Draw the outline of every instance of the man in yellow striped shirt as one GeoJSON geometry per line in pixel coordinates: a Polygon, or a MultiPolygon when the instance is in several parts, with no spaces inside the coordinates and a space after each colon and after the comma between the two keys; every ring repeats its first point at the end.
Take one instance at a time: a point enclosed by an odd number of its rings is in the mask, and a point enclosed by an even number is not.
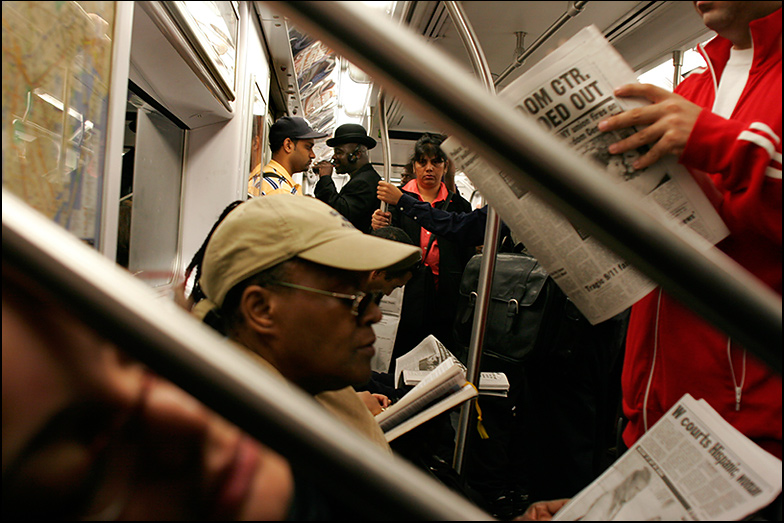
{"type": "Polygon", "coordinates": [[[328,135],[313,130],[304,118],[284,116],[271,125],[269,139],[272,152],[272,159],[264,168],[252,173],[250,177],[248,191],[251,196],[262,196],[277,193],[301,194],[301,187],[292,180],[291,174],[306,171],[311,161],[315,156],[313,150],[315,139],[322,138],[328,135]]]}

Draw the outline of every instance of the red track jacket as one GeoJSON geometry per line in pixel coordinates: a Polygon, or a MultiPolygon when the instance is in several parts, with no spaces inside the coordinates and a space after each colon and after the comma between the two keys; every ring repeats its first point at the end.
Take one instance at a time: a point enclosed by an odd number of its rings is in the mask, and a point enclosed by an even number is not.
{"type": "MultiPolygon", "coordinates": [[[[716,36],[703,50],[709,69],[685,79],[675,91],[703,108],[679,161],[693,172],[699,170],[708,173],[721,194],[718,209],[731,234],[717,246],[781,296],[782,288],[782,129],[781,8],[774,13],[751,23],[754,51],[748,82],[729,120],[711,113],[717,85],[730,54],[731,42],[716,36]]],[[[698,399],[703,398],[738,430],[781,459],[782,453],[782,384],[780,376],[771,371],[751,354],[747,354],[744,374],[744,349],[733,341],[730,350],[732,365],[728,356],[728,337],[667,295],[657,289],[633,306],[628,333],[623,376],[623,409],[629,421],[623,440],[629,446],[644,433],[643,412],[646,408],[648,429],[686,392],[698,399]],[[740,408],[736,410],[736,387],[742,384],[740,408]]]]}

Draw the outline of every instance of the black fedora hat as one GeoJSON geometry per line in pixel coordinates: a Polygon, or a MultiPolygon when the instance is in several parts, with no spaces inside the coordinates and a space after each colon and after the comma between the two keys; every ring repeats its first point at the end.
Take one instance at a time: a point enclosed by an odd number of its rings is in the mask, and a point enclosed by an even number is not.
{"type": "Polygon", "coordinates": [[[333,147],[343,144],[350,143],[355,143],[365,145],[369,150],[375,147],[377,142],[371,136],[370,138],[362,125],[351,123],[340,125],[335,131],[334,137],[327,140],[326,143],[328,146],[333,147]]]}

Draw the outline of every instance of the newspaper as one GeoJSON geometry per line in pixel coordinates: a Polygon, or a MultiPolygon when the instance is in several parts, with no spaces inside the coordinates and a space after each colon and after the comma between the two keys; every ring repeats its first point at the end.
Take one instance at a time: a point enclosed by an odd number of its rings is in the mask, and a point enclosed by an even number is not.
{"type": "MultiPolygon", "coordinates": [[[[396,359],[394,379],[395,386],[406,385],[416,385],[444,361],[451,361],[465,373],[467,370],[464,364],[456,357],[433,335],[429,335],[410,351],[396,359]]],[[[501,372],[480,372],[478,392],[482,395],[507,396],[510,386],[507,376],[501,372]]]]}
{"type": "Polygon", "coordinates": [[[560,520],[738,520],[756,512],[773,502],[782,490],[782,462],[741,434],[703,400],[698,401],[687,394],[611,467],[564,506],[552,519],[560,520]]]}
{"type": "MultiPolygon", "coordinates": [[[[614,87],[637,81],[633,71],[595,26],[588,26],[503,90],[499,96],[564,141],[567,145],[604,168],[613,181],[635,190],[643,201],[656,203],[652,208],[671,217],[678,223],[694,231],[707,241],[695,240],[706,250],[729,234],[728,230],[707,198],[687,170],[670,155],[645,169],[635,170],[631,163],[645,152],[647,146],[621,155],[609,155],[607,146],[636,132],[635,128],[603,133],[598,130],[597,124],[608,116],[650,103],[644,99],[616,98],[612,95],[614,87]]],[[[482,194],[592,324],[599,323],[623,311],[651,291],[656,286],[628,264],[539,198],[465,148],[455,138],[451,137],[441,146],[459,170],[464,171],[482,194]]]]}
{"type": "Polygon", "coordinates": [[[374,345],[376,352],[371,361],[371,369],[376,372],[385,373],[389,372],[390,365],[401,315],[404,290],[405,286],[396,288],[388,295],[383,296],[379,306],[382,312],[382,320],[372,326],[377,339],[374,345]]]}
{"type": "Polygon", "coordinates": [[[396,359],[396,366],[394,376],[394,383],[396,387],[399,386],[403,370],[410,370],[431,371],[444,361],[448,360],[452,360],[462,367],[462,363],[433,335],[428,335],[426,338],[410,351],[396,359]]]}

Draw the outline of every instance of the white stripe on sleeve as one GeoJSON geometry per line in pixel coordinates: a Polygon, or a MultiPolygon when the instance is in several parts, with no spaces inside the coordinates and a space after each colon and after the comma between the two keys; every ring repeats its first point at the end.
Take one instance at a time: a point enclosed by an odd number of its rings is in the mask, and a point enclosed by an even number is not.
{"type": "Polygon", "coordinates": [[[749,128],[768,134],[770,138],[776,145],[780,143],[780,139],[775,133],[767,124],[760,122],[752,122],[749,128]]]}
{"type": "Polygon", "coordinates": [[[767,151],[769,156],[772,157],[775,153],[775,147],[773,143],[768,139],[760,135],[750,131],[744,131],[738,136],[738,140],[743,140],[751,142],[763,148],[767,151]]]}

